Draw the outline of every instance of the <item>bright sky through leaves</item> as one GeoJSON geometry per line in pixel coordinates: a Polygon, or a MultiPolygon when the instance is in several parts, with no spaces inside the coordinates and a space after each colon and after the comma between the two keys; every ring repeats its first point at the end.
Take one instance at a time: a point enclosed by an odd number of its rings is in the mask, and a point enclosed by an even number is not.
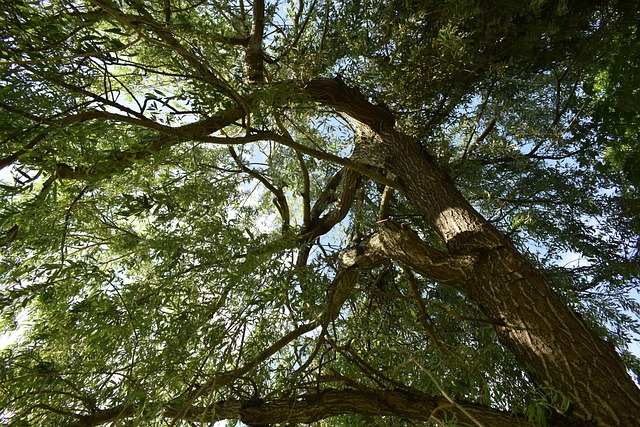
{"type": "Polygon", "coordinates": [[[639,40],[640,4],[626,0],[370,1],[18,0],[4,2],[0,23],[0,269],[0,335],[20,331],[21,340],[0,350],[0,418],[5,425],[99,425],[184,426],[242,422],[249,426],[284,425],[485,425],[629,426],[640,419],[638,336],[640,332],[640,239],[639,40]]]}

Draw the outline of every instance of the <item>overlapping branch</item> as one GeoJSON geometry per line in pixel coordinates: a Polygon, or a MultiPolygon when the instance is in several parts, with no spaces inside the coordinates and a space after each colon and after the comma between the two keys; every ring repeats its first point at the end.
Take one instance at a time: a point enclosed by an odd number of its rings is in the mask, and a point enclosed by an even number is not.
{"type": "MultiPolygon", "coordinates": [[[[364,389],[352,390],[325,389],[319,392],[290,397],[267,399],[228,399],[205,407],[194,405],[187,406],[172,404],[163,405],[162,414],[166,418],[205,424],[221,420],[236,419],[249,426],[283,424],[311,423],[334,416],[346,414],[355,414],[367,417],[395,417],[420,421],[444,422],[455,419],[462,425],[476,425],[473,420],[492,427],[523,427],[531,425],[523,416],[519,418],[510,413],[504,412],[468,402],[458,402],[454,405],[446,398],[429,396],[405,391],[364,389]]],[[[102,410],[80,418],[70,427],[93,427],[133,416],[137,409],[132,405],[102,410]]],[[[551,419],[547,425],[562,426],[561,422],[555,423],[551,419]]]]}
{"type": "MultiPolygon", "coordinates": [[[[212,139],[206,135],[217,131],[233,123],[244,115],[243,109],[235,106],[214,116],[192,123],[175,128],[150,121],[136,121],[137,125],[159,131],[157,135],[149,139],[146,143],[142,143],[140,148],[133,148],[124,150],[112,156],[112,160],[99,170],[77,166],[73,167],[65,164],[58,164],[57,174],[60,178],[67,179],[82,180],[99,179],[117,172],[139,160],[166,149],[176,144],[187,141],[208,141],[212,139]]],[[[132,122],[136,119],[125,116],[103,113],[109,115],[101,118],[128,122],[132,122]]]]}
{"type": "Polygon", "coordinates": [[[236,102],[238,106],[244,107],[244,100],[231,85],[219,76],[217,72],[202,58],[198,56],[182,45],[178,39],[167,29],[165,25],[154,20],[150,13],[144,8],[143,3],[139,2],[133,3],[139,15],[134,15],[128,14],[119,9],[115,4],[107,0],[90,0],[90,3],[99,8],[125,26],[131,28],[140,34],[143,38],[151,43],[164,47],[176,53],[181,57],[192,67],[200,73],[203,79],[221,92],[228,96],[236,102]],[[145,34],[146,31],[151,31],[158,39],[150,37],[145,34]]]}
{"type": "Polygon", "coordinates": [[[271,183],[267,178],[257,171],[246,166],[241,158],[236,152],[232,146],[230,146],[229,151],[239,168],[260,182],[275,196],[274,203],[282,219],[282,233],[286,232],[290,227],[290,212],[288,202],[284,193],[281,187],[278,187],[271,183]]]}
{"type": "Polygon", "coordinates": [[[552,387],[572,401],[568,414],[574,421],[604,425],[633,423],[640,407],[640,393],[616,351],[599,337],[558,296],[547,281],[498,230],[473,208],[446,173],[439,169],[433,158],[423,150],[418,142],[394,128],[393,116],[381,107],[373,105],[358,91],[335,79],[316,80],[306,86],[307,92],[313,99],[347,114],[367,127],[373,135],[372,149],[377,151],[386,168],[400,177],[404,193],[429,226],[441,237],[448,250],[447,257],[430,247],[414,243],[414,239],[394,224],[389,234],[382,228],[378,236],[397,259],[428,277],[459,289],[478,306],[487,318],[500,320],[493,326],[500,340],[528,370],[535,383],[552,387]]]}
{"type": "Polygon", "coordinates": [[[229,384],[242,377],[298,337],[319,327],[324,326],[335,320],[339,314],[342,306],[357,282],[360,271],[373,268],[388,259],[376,242],[363,242],[360,249],[353,248],[342,251],[341,256],[341,267],[328,289],[327,302],[315,319],[294,329],[279,339],[241,367],[233,370],[215,374],[204,384],[198,387],[193,391],[185,394],[192,399],[196,397],[229,384]]]}
{"type": "Polygon", "coordinates": [[[378,234],[374,237],[379,240],[387,255],[431,280],[459,288],[468,280],[473,272],[473,268],[478,259],[476,255],[453,255],[437,249],[423,241],[417,234],[404,224],[388,220],[377,222],[378,234]]]}

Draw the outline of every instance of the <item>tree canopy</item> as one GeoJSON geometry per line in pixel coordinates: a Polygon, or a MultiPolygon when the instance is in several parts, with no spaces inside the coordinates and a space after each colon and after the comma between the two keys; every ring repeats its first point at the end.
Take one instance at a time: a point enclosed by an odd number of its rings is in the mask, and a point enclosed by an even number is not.
{"type": "Polygon", "coordinates": [[[318,425],[631,426],[640,418],[640,359],[628,349],[640,334],[638,290],[640,279],[640,115],[640,5],[634,0],[395,0],[384,2],[365,0],[5,0],[0,18],[0,295],[0,332],[21,331],[17,342],[0,351],[0,426],[205,426],[226,420],[252,426],[312,424],[318,425]]]}

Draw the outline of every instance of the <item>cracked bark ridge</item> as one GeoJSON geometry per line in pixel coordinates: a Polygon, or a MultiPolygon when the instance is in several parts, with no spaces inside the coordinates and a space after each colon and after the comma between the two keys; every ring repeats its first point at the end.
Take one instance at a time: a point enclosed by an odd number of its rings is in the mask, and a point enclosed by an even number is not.
{"type": "Polygon", "coordinates": [[[427,247],[418,245],[416,255],[401,246],[412,243],[414,239],[396,229],[400,235],[396,241],[387,235],[388,251],[399,261],[413,266],[419,271],[457,287],[478,306],[489,319],[503,319],[506,326],[494,325],[500,341],[510,350],[539,386],[549,386],[572,401],[568,413],[576,425],[621,426],[637,425],[640,414],[640,390],[630,377],[618,354],[592,331],[559,297],[545,280],[501,233],[472,207],[448,176],[440,170],[434,160],[416,140],[396,130],[390,113],[386,109],[373,105],[356,89],[347,87],[340,79],[321,79],[305,85],[308,94],[315,100],[348,115],[368,128],[371,135],[369,146],[391,174],[397,176],[408,199],[434,231],[441,237],[447,248],[452,265],[460,264],[461,256],[476,257],[472,267],[448,269],[446,258],[427,247]],[[464,277],[455,271],[467,271],[464,277]]]}
{"type": "MultiPolygon", "coordinates": [[[[327,389],[320,392],[291,397],[267,399],[225,400],[206,407],[176,402],[163,405],[162,410],[163,416],[168,419],[188,421],[196,423],[213,422],[228,419],[237,419],[250,426],[267,426],[277,424],[287,424],[310,423],[342,414],[357,414],[367,417],[379,417],[390,416],[418,421],[450,420],[455,419],[463,425],[474,425],[461,408],[485,426],[498,427],[523,427],[532,425],[522,417],[517,417],[510,413],[491,409],[485,406],[464,402],[457,402],[457,408],[444,398],[427,396],[403,390],[349,390],[327,389]]],[[[137,408],[132,405],[96,411],[92,414],[82,416],[70,427],[91,427],[124,418],[135,416],[137,408]]],[[[547,425],[559,427],[579,427],[579,424],[571,424],[559,417],[551,417],[547,425]]]]}
{"type": "Polygon", "coordinates": [[[474,264],[478,262],[479,257],[473,254],[455,255],[437,249],[424,242],[420,237],[405,224],[387,220],[377,222],[378,232],[377,237],[385,251],[388,255],[429,279],[458,288],[469,279],[473,272],[474,264]]]}

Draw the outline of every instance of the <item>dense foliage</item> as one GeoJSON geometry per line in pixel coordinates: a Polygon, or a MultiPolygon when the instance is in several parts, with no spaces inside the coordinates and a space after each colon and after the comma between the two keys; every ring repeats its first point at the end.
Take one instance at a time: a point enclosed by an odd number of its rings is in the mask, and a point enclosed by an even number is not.
{"type": "Polygon", "coordinates": [[[640,373],[640,360],[628,350],[640,332],[638,295],[640,250],[640,151],[638,106],[640,99],[640,6],[634,1],[557,0],[300,1],[116,0],[6,0],[0,18],[0,295],[2,332],[20,329],[20,339],[0,352],[0,425],[187,425],[239,419],[250,425],[314,422],[329,425],[406,425],[410,423],[504,425],[591,422],[570,409],[577,400],[532,367],[499,333],[509,325],[463,289],[390,255],[378,258],[373,248],[383,222],[414,232],[436,252],[470,257],[479,251],[449,240],[406,188],[407,178],[385,163],[372,140],[386,135],[381,121],[393,120],[397,131],[419,143],[424,154],[486,220],[510,240],[562,299],[595,333],[619,353],[635,379],[640,373]]]}

